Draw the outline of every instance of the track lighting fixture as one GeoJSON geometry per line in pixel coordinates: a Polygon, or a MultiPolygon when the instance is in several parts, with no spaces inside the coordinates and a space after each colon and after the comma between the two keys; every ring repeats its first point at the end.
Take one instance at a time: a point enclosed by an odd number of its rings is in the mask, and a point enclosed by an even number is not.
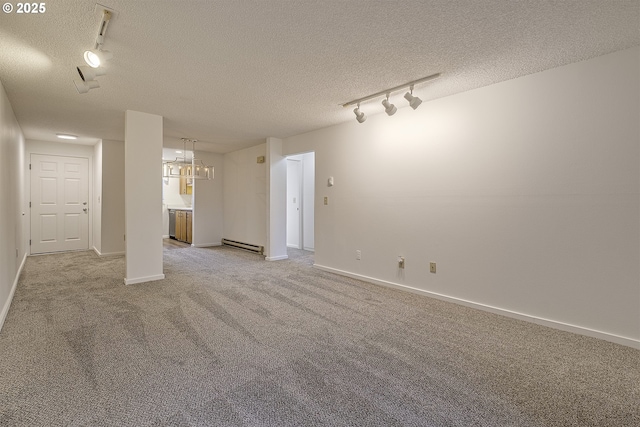
{"type": "Polygon", "coordinates": [[[79,75],[83,81],[90,81],[95,80],[96,77],[101,76],[106,74],[105,70],[101,68],[93,68],[86,66],[78,66],[77,69],[79,75]]]}
{"type": "Polygon", "coordinates": [[[95,78],[105,74],[105,70],[97,68],[113,57],[112,53],[103,49],[104,40],[107,27],[112,16],[112,10],[102,9],[103,14],[93,48],[85,51],[83,56],[85,61],[88,66],[79,66],[76,68],[79,75],[82,80],[73,80],[79,94],[86,93],[91,89],[100,87],[95,78]]]}
{"type": "Polygon", "coordinates": [[[103,17],[99,26],[98,32],[93,49],[85,51],[84,56],[85,61],[91,68],[97,68],[106,61],[112,58],[111,52],[102,50],[106,33],[107,27],[112,16],[112,12],[105,9],[103,11],[103,17]]]}
{"type": "Polygon", "coordinates": [[[415,111],[422,102],[422,100],[416,96],[413,96],[413,91],[414,85],[430,81],[438,78],[441,76],[440,72],[432,75],[416,80],[388,89],[360,98],[348,102],[342,105],[346,107],[353,105],[357,105],[357,108],[353,110],[359,123],[365,122],[366,118],[360,110],[360,103],[366,101],[382,96],[386,96],[382,103],[385,108],[385,112],[390,116],[397,112],[397,107],[390,103],[389,100],[391,93],[399,91],[406,88],[410,88],[410,92],[405,93],[404,98],[408,100],[410,105],[415,111]]]}
{"type": "Polygon", "coordinates": [[[357,107],[352,111],[354,112],[356,116],[356,120],[360,123],[363,123],[366,119],[366,115],[362,112],[360,110],[360,104],[357,104],[357,107]]]}
{"type": "Polygon", "coordinates": [[[414,110],[418,108],[418,107],[422,102],[422,101],[419,97],[413,96],[413,85],[411,85],[410,88],[410,92],[405,93],[404,97],[408,102],[409,100],[409,104],[414,110]]]}
{"type": "Polygon", "coordinates": [[[87,93],[87,92],[92,89],[99,88],[100,86],[98,82],[94,80],[85,81],[79,80],[74,80],[74,83],[79,94],[87,93]]]}
{"type": "Polygon", "coordinates": [[[93,68],[97,68],[113,57],[112,53],[108,51],[104,51],[97,48],[96,49],[88,50],[84,52],[84,57],[85,61],[89,66],[93,68]]]}
{"type": "Polygon", "coordinates": [[[397,111],[397,107],[389,102],[389,95],[388,93],[386,99],[382,101],[382,103],[385,108],[385,112],[390,116],[394,115],[397,111]]]}

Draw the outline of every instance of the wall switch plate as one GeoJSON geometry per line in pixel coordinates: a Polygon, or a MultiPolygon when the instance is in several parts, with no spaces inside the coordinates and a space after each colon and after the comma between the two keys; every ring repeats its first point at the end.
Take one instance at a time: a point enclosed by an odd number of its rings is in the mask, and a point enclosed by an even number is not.
{"type": "Polygon", "coordinates": [[[430,262],[430,272],[432,273],[436,273],[436,263],[434,262],[430,262]]]}
{"type": "Polygon", "coordinates": [[[361,260],[361,250],[356,250],[356,260],[361,260]]]}
{"type": "Polygon", "coordinates": [[[326,195],[324,198],[324,205],[328,205],[328,198],[326,195]]]}

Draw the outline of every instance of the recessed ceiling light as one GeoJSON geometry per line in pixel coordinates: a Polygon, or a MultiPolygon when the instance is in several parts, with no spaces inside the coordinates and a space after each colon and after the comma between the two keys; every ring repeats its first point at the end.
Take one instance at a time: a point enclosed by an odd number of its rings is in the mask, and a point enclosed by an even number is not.
{"type": "Polygon", "coordinates": [[[78,137],[74,135],[66,134],[59,134],[58,132],[57,137],[61,139],[72,140],[76,140],[78,137]]]}

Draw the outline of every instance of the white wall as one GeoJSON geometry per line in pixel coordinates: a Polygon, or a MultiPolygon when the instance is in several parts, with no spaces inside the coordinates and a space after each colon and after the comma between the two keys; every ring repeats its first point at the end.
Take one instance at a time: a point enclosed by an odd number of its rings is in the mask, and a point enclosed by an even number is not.
{"type": "Polygon", "coordinates": [[[98,254],[102,253],[102,183],[103,158],[102,156],[103,150],[103,144],[101,139],[94,145],[93,168],[94,172],[93,177],[93,192],[92,207],[90,207],[91,217],[94,225],[93,230],[93,248],[98,254]]]}
{"type": "Polygon", "coordinates": [[[125,142],[124,146],[125,156],[124,166],[125,174],[125,225],[126,241],[125,245],[126,261],[126,285],[164,279],[163,267],[162,220],[162,162],[163,120],[162,116],[128,110],[125,113],[125,142]]]}
{"type": "Polygon", "coordinates": [[[270,137],[267,140],[266,152],[267,175],[266,179],[267,203],[266,225],[267,231],[267,243],[265,249],[266,260],[271,261],[283,260],[288,258],[286,242],[286,191],[287,169],[286,158],[282,153],[282,140],[270,137]]]}
{"type": "Polygon", "coordinates": [[[371,115],[365,123],[351,122],[284,139],[284,155],[308,151],[316,152],[316,264],[327,269],[391,285],[400,285],[530,320],[635,346],[640,342],[640,105],[640,48],[635,48],[425,103],[418,109],[400,108],[395,116],[371,115]],[[406,269],[398,270],[396,260],[399,254],[406,258],[406,269]],[[437,261],[437,274],[429,273],[429,261],[437,261]],[[335,176],[335,187],[325,187],[327,177],[335,176]],[[354,251],[362,250],[362,260],[357,262],[354,251]],[[322,197],[329,196],[329,205],[323,206],[322,197]]]}
{"type": "Polygon", "coordinates": [[[3,86],[0,81],[0,237],[0,301],[0,329],[1,329],[9,309],[21,269],[25,260],[27,251],[25,226],[27,222],[26,209],[26,202],[23,191],[24,185],[24,170],[25,140],[3,86]]]}
{"type": "Polygon", "coordinates": [[[102,140],[102,178],[101,215],[102,245],[101,249],[102,255],[108,255],[123,254],[125,250],[124,236],[125,232],[125,184],[124,161],[124,141],[102,140]]]}
{"type": "Polygon", "coordinates": [[[251,244],[266,246],[266,224],[267,220],[266,213],[266,178],[267,172],[266,163],[257,163],[257,157],[266,155],[266,143],[257,146],[225,154],[223,161],[223,187],[224,199],[223,203],[224,219],[223,237],[229,239],[251,244]]]}
{"type": "Polygon", "coordinates": [[[303,169],[303,195],[302,199],[303,213],[303,249],[313,251],[315,246],[315,231],[314,227],[315,221],[314,217],[315,209],[315,153],[306,153],[302,155],[303,169]]]}
{"type": "Polygon", "coordinates": [[[197,158],[202,160],[207,165],[212,165],[214,168],[214,180],[194,180],[193,195],[193,238],[192,245],[200,247],[220,245],[221,240],[223,237],[223,218],[224,214],[223,205],[223,185],[224,175],[223,156],[218,154],[203,152],[197,152],[197,158]]]}

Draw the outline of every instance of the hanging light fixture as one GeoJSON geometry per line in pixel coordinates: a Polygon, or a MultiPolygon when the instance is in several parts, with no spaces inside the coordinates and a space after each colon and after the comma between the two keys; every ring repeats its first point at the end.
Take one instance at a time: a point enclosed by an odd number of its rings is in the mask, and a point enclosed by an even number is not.
{"type": "Polygon", "coordinates": [[[198,141],[194,139],[182,138],[183,146],[182,156],[178,156],[174,161],[163,162],[163,178],[175,178],[198,179],[203,179],[210,180],[214,178],[214,166],[205,165],[200,159],[195,158],[195,143],[198,141]],[[186,146],[187,142],[191,142],[192,146],[191,158],[188,157],[186,146]]]}

